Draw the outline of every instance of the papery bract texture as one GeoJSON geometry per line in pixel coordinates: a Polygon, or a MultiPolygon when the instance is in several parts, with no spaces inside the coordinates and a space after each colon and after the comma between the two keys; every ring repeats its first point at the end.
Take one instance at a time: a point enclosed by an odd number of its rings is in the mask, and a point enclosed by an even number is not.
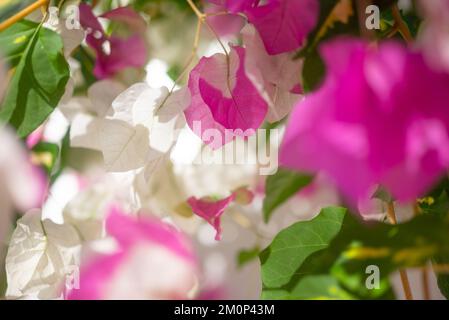
{"type": "Polygon", "coordinates": [[[346,197],[356,206],[357,201],[368,198],[374,185],[381,184],[391,192],[398,200],[407,201],[423,195],[449,166],[449,75],[442,73],[437,73],[428,67],[422,55],[393,42],[381,43],[378,48],[362,41],[342,38],[328,43],[320,48],[327,65],[328,74],[322,87],[297,105],[291,116],[281,150],[281,163],[288,167],[303,171],[322,171],[332,178],[346,197]]]}
{"type": "Polygon", "coordinates": [[[236,136],[248,136],[254,133],[264,121],[267,111],[267,104],[258,91],[245,74],[245,49],[241,47],[232,47],[228,58],[223,54],[216,54],[211,57],[203,57],[195,68],[191,71],[188,85],[191,96],[191,102],[185,113],[188,125],[206,143],[215,149],[230,141],[236,136]]]}
{"type": "Polygon", "coordinates": [[[299,48],[304,42],[307,36],[317,24],[319,11],[319,2],[316,0],[268,0],[266,4],[255,7],[249,8],[245,11],[249,21],[254,25],[260,34],[265,45],[266,51],[270,54],[277,54],[294,50],[299,48]]]}
{"type": "Polygon", "coordinates": [[[171,93],[167,88],[152,88],[143,82],[134,85],[118,96],[112,104],[113,114],[107,117],[103,122],[100,135],[101,139],[101,147],[108,170],[117,172],[138,169],[168,153],[175,143],[178,131],[186,123],[182,112],[190,102],[190,97],[186,88],[171,93]]]}
{"type": "Polygon", "coordinates": [[[267,121],[272,122],[279,121],[289,114],[295,103],[302,99],[302,94],[298,94],[296,88],[301,88],[298,75],[302,73],[303,61],[300,59],[294,59],[293,54],[289,53],[285,53],[274,55],[270,55],[266,53],[263,43],[257,31],[252,25],[247,25],[242,31],[244,45],[246,49],[245,62],[245,70],[248,77],[266,101],[269,107],[267,121]]]}
{"type": "Polygon", "coordinates": [[[223,14],[224,7],[219,5],[209,4],[205,9],[205,13],[211,15],[207,19],[208,23],[219,37],[226,37],[238,35],[240,31],[244,26],[246,22],[244,17],[237,14],[231,13],[223,14]]]}
{"type": "Polygon", "coordinates": [[[101,138],[101,130],[105,117],[113,114],[112,103],[117,96],[126,89],[125,87],[117,81],[106,79],[95,83],[87,90],[87,97],[76,97],[71,99],[66,103],[61,103],[58,108],[64,115],[71,124],[70,133],[70,142],[72,147],[76,147],[87,148],[97,150],[101,150],[102,143],[101,138]]]}
{"type": "Polygon", "coordinates": [[[59,299],[63,297],[66,278],[79,264],[79,258],[82,241],[77,231],[73,226],[66,224],[61,225],[48,220],[42,220],[40,210],[33,210],[28,212],[17,222],[17,226],[11,238],[6,259],[6,269],[8,286],[6,296],[11,299],[59,299]]]}
{"type": "Polygon", "coordinates": [[[107,233],[117,242],[117,249],[113,253],[94,256],[81,270],[79,290],[73,290],[68,298],[73,300],[98,299],[185,299],[190,298],[190,294],[197,280],[197,272],[196,259],[190,243],[187,238],[173,227],[153,218],[137,218],[126,215],[116,208],[112,208],[107,218],[106,225],[107,233]]]}
{"type": "Polygon", "coordinates": [[[234,13],[241,12],[242,12],[252,7],[257,4],[260,0],[207,0],[211,3],[221,6],[234,13]]]}

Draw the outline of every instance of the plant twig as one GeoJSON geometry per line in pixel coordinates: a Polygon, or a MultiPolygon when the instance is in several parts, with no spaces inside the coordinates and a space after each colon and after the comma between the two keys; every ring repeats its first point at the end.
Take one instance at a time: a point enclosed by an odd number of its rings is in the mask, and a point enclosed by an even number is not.
{"type": "Polygon", "coordinates": [[[50,0],[38,0],[15,15],[11,17],[5,21],[1,23],[0,24],[0,31],[2,31],[8,28],[17,22],[21,20],[36,10],[47,5],[49,1],[50,0]]]}
{"type": "Polygon", "coordinates": [[[397,4],[392,5],[392,14],[395,21],[395,25],[394,28],[396,28],[400,33],[404,39],[405,40],[409,43],[413,42],[413,37],[407,25],[404,21],[400,12],[399,8],[397,4]]]}
{"type": "Polygon", "coordinates": [[[193,2],[192,0],[187,0],[187,2],[197,16],[200,20],[204,20],[205,15],[203,14],[193,2]]]}
{"type": "Polygon", "coordinates": [[[432,268],[435,273],[440,274],[449,274],[449,265],[446,265],[432,264],[432,268]]]}
{"type": "MultiPolygon", "coordinates": [[[[406,270],[399,270],[401,280],[406,300],[413,300],[413,297],[408,277],[406,270]]],[[[397,219],[393,202],[389,202],[387,205],[387,214],[389,219],[392,224],[397,224],[397,219]]]]}

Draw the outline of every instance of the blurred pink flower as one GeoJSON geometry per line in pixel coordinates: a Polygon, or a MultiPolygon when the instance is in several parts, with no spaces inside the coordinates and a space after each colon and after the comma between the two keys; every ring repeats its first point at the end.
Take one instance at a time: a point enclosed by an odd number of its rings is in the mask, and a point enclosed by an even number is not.
{"type": "Polygon", "coordinates": [[[322,45],[321,52],[327,66],[327,76],[321,88],[297,105],[290,118],[281,150],[281,164],[294,169],[311,172],[322,171],[331,177],[353,206],[358,200],[368,198],[373,187],[377,184],[384,185],[398,200],[407,201],[423,195],[449,166],[449,75],[435,72],[427,66],[421,53],[413,52],[394,42],[383,43],[376,47],[359,40],[341,38],[322,45]]]}
{"type": "Polygon", "coordinates": [[[80,4],[80,23],[87,32],[86,40],[88,44],[96,53],[96,63],[94,69],[94,73],[97,78],[102,79],[110,77],[118,72],[131,67],[139,68],[145,66],[148,56],[147,49],[142,34],[145,28],[145,23],[141,17],[131,9],[126,7],[120,7],[104,14],[100,17],[125,24],[133,33],[130,37],[124,38],[112,35],[108,36],[103,29],[98,19],[94,14],[91,7],[86,4],[80,4]]]}
{"type": "Polygon", "coordinates": [[[25,149],[21,144],[16,136],[8,128],[0,127],[0,241],[4,239],[5,233],[9,225],[9,220],[15,210],[23,213],[33,208],[37,208],[41,206],[44,199],[46,188],[46,180],[43,173],[31,163],[25,149]]]}
{"type": "Polygon", "coordinates": [[[231,48],[229,55],[229,62],[225,54],[216,54],[211,57],[203,57],[195,68],[191,71],[188,85],[191,96],[190,106],[184,111],[188,125],[206,143],[215,149],[230,141],[236,136],[246,137],[254,133],[264,121],[268,106],[258,91],[245,74],[245,48],[236,46],[231,48]]]}
{"type": "Polygon", "coordinates": [[[444,70],[449,73],[449,0],[420,0],[418,3],[423,11],[423,16],[426,19],[422,27],[418,42],[421,46],[430,65],[435,68],[444,70]]]}
{"type": "Polygon", "coordinates": [[[115,252],[96,256],[81,269],[80,280],[80,289],[71,291],[68,298],[74,300],[132,299],[188,299],[197,281],[197,262],[191,244],[187,238],[173,227],[156,219],[142,216],[138,218],[126,215],[117,208],[111,208],[106,221],[106,228],[108,235],[115,239],[118,247],[115,252]]]}
{"type": "Polygon", "coordinates": [[[26,142],[27,148],[31,150],[34,147],[42,140],[44,132],[44,127],[45,126],[41,125],[26,138],[26,142]]]}
{"type": "Polygon", "coordinates": [[[245,10],[250,8],[257,4],[260,0],[209,0],[210,3],[221,6],[225,8],[229,11],[233,13],[236,13],[245,11],[245,10]]]}
{"type": "Polygon", "coordinates": [[[304,42],[307,36],[317,24],[319,12],[319,2],[316,0],[268,0],[266,4],[253,7],[251,6],[245,6],[245,13],[250,23],[254,25],[260,34],[266,49],[269,54],[277,54],[292,51],[299,48],[304,42]]]}
{"type": "Polygon", "coordinates": [[[207,17],[207,21],[214,31],[219,37],[228,37],[238,35],[240,31],[244,26],[247,20],[242,16],[237,14],[231,13],[224,13],[226,8],[222,6],[211,3],[205,7],[205,14],[212,14],[211,16],[207,17]]]}

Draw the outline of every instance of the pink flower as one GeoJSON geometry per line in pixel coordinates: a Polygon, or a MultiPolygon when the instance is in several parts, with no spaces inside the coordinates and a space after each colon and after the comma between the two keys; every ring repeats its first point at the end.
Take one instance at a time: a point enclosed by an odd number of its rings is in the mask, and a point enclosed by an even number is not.
{"type": "Polygon", "coordinates": [[[254,198],[254,194],[249,190],[245,187],[241,187],[232,192],[230,196],[224,198],[219,200],[216,200],[210,197],[204,197],[200,199],[195,197],[191,197],[186,201],[190,206],[195,214],[202,218],[212,226],[213,226],[216,231],[215,241],[221,240],[221,235],[222,231],[221,226],[221,217],[230,204],[234,202],[244,205],[250,204],[254,198]]]}
{"type": "Polygon", "coordinates": [[[316,0],[268,0],[266,4],[253,7],[245,7],[245,12],[250,23],[254,25],[260,34],[266,49],[269,54],[277,54],[294,50],[299,48],[304,42],[307,36],[317,24],[319,12],[319,2],[316,0]]]}
{"type": "Polygon", "coordinates": [[[121,7],[106,13],[101,16],[110,20],[120,22],[128,26],[134,33],[127,38],[118,37],[113,35],[109,36],[104,32],[103,28],[94,14],[90,6],[86,4],[80,4],[80,21],[83,28],[87,30],[86,40],[88,44],[95,52],[97,56],[94,71],[95,76],[100,79],[111,77],[118,72],[131,67],[139,68],[144,66],[147,60],[147,51],[144,40],[141,34],[145,28],[145,23],[139,15],[127,7],[121,7]]]}
{"type": "Polygon", "coordinates": [[[197,280],[197,268],[196,261],[191,244],[186,237],[171,226],[152,218],[136,218],[126,215],[116,208],[112,208],[106,221],[107,233],[117,241],[118,249],[113,253],[96,256],[81,269],[80,280],[80,289],[72,291],[69,295],[69,299],[76,300],[126,299],[187,299],[197,280]]]}
{"type": "Polygon", "coordinates": [[[225,7],[218,5],[212,4],[212,3],[205,7],[205,14],[214,14],[206,18],[208,23],[219,37],[228,37],[238,35],[240,31],[244,26],[247,20],[243,16],[236,14],[232,13],[228,13],[224,14],[225,7]]]}
{"type": "Polygon", "coordinates": [[[46,180],[43,173],[38,168],[31,164],[29,157],[16,136],[6,128],[0,128],[0,241],[4,240],[5,233],[9,225],[9,220],[15,210],[23,213],[31,209],[40,207],[44,199],[46,188],[46,180]]]}
{"type": "Polygon", "coordinates": [[[215,3],[213,4],[221,6],[233,13],[242,12],[252,7],[257,4],[260,0],[209,0],[210,3],[215,3]]]}
{"type": "Polygon", "coordinates": [[[252,25],[248,25],[242,30],[243,40],[246,49],[245,62],[245,70],[248,77],[268,104],[269,108],[267,120],[271,123],[281,120],[289,113],[293,107],[303,96],[297,93],[302,91],[299,83],[299,79],[303,66],[303,60],[294,58],[292,53],[283,53],[275,55],[269,55],[265,50],[264,45],[257,31],[252,25]]]}
{"type": "Polygon", "coordinates": [[[449,166],[449,75],[435,72],[427,66],[422,55],[393,42],[382,43],[377,48],[359,40],[337,39],[322,46],[321,51],[327,66],[327,76],[321,88],[297,105],[291,116],[281,150],[280,158],[283,165],[298,170],[311,172],[322,171],[332,178],[342,192],[354,206],[358,200],[368,198],[374,186],[379,183],[389,190],[398,200],[407,201],[423,195],[449,166]]]}
{"type": "Polygon", "coordinates": [[[254,133],[264,121],[267,111],[267,104],[246,75],[244,66],[245,56],[245,49],[237,46],[230,49],[229,62],[224,54],[216,54],[211,57],[203,57],[195,68],[191,71],[188,85],[191,96],[190,106],[185,111],[186,120],[189,126],[206,143],[215,149],[232,140],[237,136],[246,137],[254,133]]]}
{"type": "Polygon", "coordinates": [[[191,207],[194,213],[206,221],[213,226],[216,232],[215,240],[220,240],[222,231],[221,226],[221,217],[225,210],[235,199],[235,195],[231,193],[231,195],[223,199],[216,201],[208,197],[198,199],[194,197],[190,197],[187,202],[191,207]]]}

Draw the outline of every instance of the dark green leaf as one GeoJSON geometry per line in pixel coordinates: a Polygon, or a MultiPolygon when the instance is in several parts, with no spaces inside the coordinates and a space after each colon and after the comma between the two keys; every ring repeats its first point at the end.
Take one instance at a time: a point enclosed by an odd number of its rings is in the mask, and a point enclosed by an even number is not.
{"type": "MultiPolygon", "coordinates": [[[[449,274],[445,273],[446,274],[441,273],[443,274],[437,274],[437,283],[441,293],[445,296],[446,299],[449,299],[449,274]]],[[[449,263],[449,254],[445,254],[447,255],[439,255],[435,257],[433,261],[435,264],[444,265],[448,265],[449,263]]]]}
{"type": "Polygon", "coordinates": [[[305,57],[303,71],[302,75],[303,81],[303,87],[305,93],[310,92],[319,87],[322,82],[325,75],[325,65],[320,55],[317,50],[314,50],[305,57]]]}
{"type": "MultiPolygon", "coordinates": [[[[449,180],[446,175],[426,197],[419,200],[418,203],[419,208],[424,214],[428,214],[433,215],[439,217],[443,219],[448,219],[449,215],[449,180]]],[[[443,295],[449,300],[449,274],[436,274],[437,279],[437,283],[440,290],[443,295]]],[[[449,254],[439,254],[434,257],[433,262],[434,264],[445,265],[449,265],[449,254]]]]}

